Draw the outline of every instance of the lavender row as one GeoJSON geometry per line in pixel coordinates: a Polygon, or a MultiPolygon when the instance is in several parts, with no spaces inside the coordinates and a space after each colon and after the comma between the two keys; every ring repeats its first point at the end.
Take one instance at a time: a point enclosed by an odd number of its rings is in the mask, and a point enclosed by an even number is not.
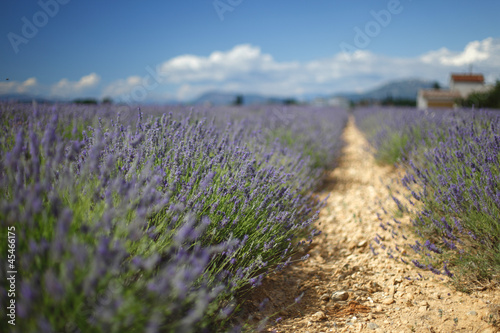
{"type": "Polygon", "coordinates": [[[500,249],[498,245],[500,238],[500,170],[499,163],[500,141],[500,112],[491,110],[443,110],[419,111],[411,109],[390,109],[370,110],[360,110],[356,119],[367,132],[379,151],[392,144],[394,150],[399,150],[399,163],[408,170],[401,183],[407,188],[408,206],[416,212],[413,223],[424,244],[418,243],[412,246],[415,252],[424,254],[422,263],[418,261],[414,262],[417,267],[434,267],[441,264],[444,271],[434,270],[438,273],[452,275],[448,267],[453,267],[457,275],[475,278],[491,278],[500,272],[500,249]],[[368,122],[376,123],[377,131],[368,132],[368,122]],[[395,148],[393,143],[404,137],[404,143],[395,148]]]}
{"type": "MultiPolygon", "coordinates": [[[[341,132],[347,118],[343,110],[303,108],[283,109],[217,109],[195,110],[179,107],[146,107],[139,111],[122,110],[120,106],[61,106],[1,104],[0,125],[4,134],[0,141],[0,218],[2,239],[7,239],[7,228],[15,226],[16,244],[16,326],[10,326],[2,319],[2,331],[27,332],[219,331],[239,328],[230,324],[238,306],[236,296],[244,287],[256,287],[267,274],[290,264],[292,254],[318,233],[313,226],[321,203],[315,203],[310,193],[321,178],[323,168],[331,165],[339,152],[341,132]]],[[[0,248],[1,260],[0,305],[5,309],[9,303],[7,273],[8,247],[0,248]]]]}

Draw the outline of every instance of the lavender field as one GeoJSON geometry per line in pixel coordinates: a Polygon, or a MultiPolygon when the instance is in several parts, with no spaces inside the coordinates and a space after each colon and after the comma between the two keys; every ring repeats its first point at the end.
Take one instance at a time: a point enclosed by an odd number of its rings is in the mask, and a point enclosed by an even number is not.
{"type": "Polygon", "coordinates": [[[445,274],[453,277],[458,285],[466,286],[472,281],[497,279],[500,272],[500,170],[499,164],[500,142],[500,112],[491,110],[433,110],[419,111],[408,108],[368,108],[355,110],[357,125],[366,133],[376,151],[375,155],[380,163],[395,163],[407,171],[401,182],[407,188],[406,203],[394,198],[401,212],[411,212],[414,230],[422,240],[411,245],[417,258],[412,261],[416,267],[430,270],[436,274],[445,274]]]}
{"type": "MultiPolygon", "coordinates": [[[[2,103],[0,107],[0,209],[1,236],[0,306],[8,310],[15,294],[16,326],[8,326],[15,332],[183,332],[241,331],[244,322],[236,321],[241,293],[258,285],[267,274],[291,264],[291,256],[317,236],[314,226],[321,204],[310,194],[320,184],[324,170],[333,168],[342,144],[340,137],[348,115],[340,109],[303,107],[233,108],[144,107],[139,110],[123,110],[119,106],[41,105],[2,103]]],[[[0,331],[7,331],[8,321],[2,321],[0,331]]]]}
{"type": "MultiPolygon", "coordinates": [[[[148,106],[133,110],[117,105],[41,105],[2,103],[0,107],[0,236],[5,240],[1,249],[0,305],[8,310],[14,298],[16,326],[3,322],[0,331],[14,328],[14,332],[232,332],[257,329],[240,312],[242,296],[259,285],[266,276],[304,258],[294,256],[319,234],[314,225],[322,205],[312,194],[320,186],[326,171],[334,168],[343,144],[340,137],[347,120],[347,112],[341,109],[298,106],[290,107],[228,107],[206,108],[148,106]]],[[[413,264],[417,267],[453,277],[457,283],[495,278],[500,271],[500,163],[500,114],[493,111],[418,110],[407,108],[358,108],[353,112],[357,125],[369,140],[379,163],[396,164],[407,172],[401,181],[407,190],[404,202],[394,198],[400,210],[392,215],[411,213],[414,232],[422,239],[411,245],[413,264]]]]}

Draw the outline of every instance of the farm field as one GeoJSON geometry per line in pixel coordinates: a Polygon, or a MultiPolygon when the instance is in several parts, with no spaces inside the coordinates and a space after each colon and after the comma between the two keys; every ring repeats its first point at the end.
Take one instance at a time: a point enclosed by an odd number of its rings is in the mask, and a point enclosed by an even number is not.
{"type": "Polygon", "coordinates": [[[0,302],[4,309],[15,299],[17,332],[208,332],[274,330],[279,332],[354,331],[494,331],[493,325],[499,320],[500,293],[495,290],[500,266],[499,231],[500,173],[497,156],[500,149],[499,117],[492,111],[432,111],[420,113],[413,109],[356,109],[351,116],[343,109],[304,107],[231,107],[223,108],[149,107],[129,111],[118,106],[38,105],[4,103],[0,105],[0,217],[3,239],[0,302]]]}

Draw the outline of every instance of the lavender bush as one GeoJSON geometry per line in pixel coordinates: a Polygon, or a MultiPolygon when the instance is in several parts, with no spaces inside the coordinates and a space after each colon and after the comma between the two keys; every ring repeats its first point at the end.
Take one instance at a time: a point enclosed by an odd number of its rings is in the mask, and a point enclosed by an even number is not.
{"type": "Polygon", "coordinates": [[[457,113],[452,110],[440,110],[436,111],[428,110],[418,110],[414,108],[390,108],[386,107],[382,108],[368,107],[356,109],[354,113],[357,125],[368,137],[371,144],[375,149],[374,155],[378,162],[385,164],[394,164],[399,162],[408,157],[411,151],[416,148],[432,146],[437,141],[443,140],[440,136],[443,134],[439,130],[449,125],[455,117],[457,113]]]}
{"type": "Polygon", "coordinates": [[[420,111],[407,109],[377,110],[362,110],[356,119],[366,128],[368,121],[379,124],[384,130],[374,131],[369,135],[379,149],[391,145],[392,136],[405,136],[405,144],[400,146],[401,164],[407,169],[407,173],[402,180],[402,184],[408,189],[409,204],[417,208],[417,213],[413,221],[417,233],[424,239],[425,245],[417,244],[412,247],[417,251],[428,254],[425,258],[427,265],[414,264],[418,267],[441,263],[445,274],[452,275],[447,265],[455,266],[460,274],[480,278],[492,278],[500,273],[500,249],[498,245],[500,241],[500,172],[499,163],[500,141],[500,112],[484,110],[446,110],[420,111]],[[384,123],[381,119],[393,119],[392,123],[384,123]]]}
{"type": "Polygon", "coordinates": [[[11,300],[6,273],[11,263],[18,272],[15,283],[16,326],[1,321],[1,331],[30,332],[177,332],[239,330],[229,321],[238,308],[235,296],[244,288],[257,286],[266,274],[289,264],[291,255],[318,232],[313,227],[320,204],[315,202],[310,194],[320,179],[322,169],[333,162],[339,151],[340,134],[346,119],[345,111],[329,109],[296,108],[283,111],[292,120],[280,124],[273,110],[235,109],[231,111],[212,109],[198,111],[179,107],[149,107],[135,113],[136,121],[119,106],[33,106],[5,103],[0,105],[0,124],[3,135],[0,140],[0,236],[6,240],[8,228],[15,227],[15,261],[8,262],[8,245],[1,248],[0,305],[5,309],[11,300]],[[286,137],[284,126],[293,129],[293,135],[286,137]]]}

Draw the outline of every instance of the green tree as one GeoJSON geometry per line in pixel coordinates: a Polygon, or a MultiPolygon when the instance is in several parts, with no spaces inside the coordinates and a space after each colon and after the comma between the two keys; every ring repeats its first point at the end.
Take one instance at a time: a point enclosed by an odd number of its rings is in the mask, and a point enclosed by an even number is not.
{"type": "Polygon", "coordinates": [[[113,101],[111,97],[105,97],[103,98],[101,103],[104,104],[113,104],[113,101]]]}
{"type": "Polygon", "coordinates": [[[465,107],[471,107],[473,106],[477,108],[493,108],[500,109],[500,81],[497,80],[495,86],[490,90],[486,92],[477,92],[471,93],[467,98],[459,100],[459,104],[465,107]]]}
{"type": "Polygon", "coordinates": [[[97,99],[91,98],[80,98],[73,100],[73,103],[80,104],[98,104],[98,103],[97,99]]]}
{"type": "Polygon", "coordinates": [[[234,102],[233,101],[233,105],[243,105],[243,95],[237,95],[234,102]]]}
{"type": "Polygon", "coordinates": [[[295,105],[299,104],[297,100],[293,98],[288,98],[283,101],[283,104],[288,105],[295,105]]]}

